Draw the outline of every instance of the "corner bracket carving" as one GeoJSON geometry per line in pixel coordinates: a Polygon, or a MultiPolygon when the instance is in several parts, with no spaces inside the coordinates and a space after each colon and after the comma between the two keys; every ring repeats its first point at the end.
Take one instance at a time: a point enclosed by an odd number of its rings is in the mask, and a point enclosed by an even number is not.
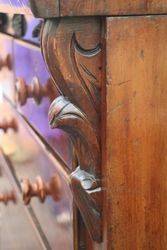
{"type": "Polygon", "coordinates": [[[100,131],[101,91],[103,75],[103,45],[101,31],[101,22],[100,18],[90,17],[84,18],[77,17],[73,18],[67,18],[47,20],[45,23],[42,34],[42,48],[44,58],[57,88],[59,89],[61,96],[54,100],[50,107],[49,114],[49,122],[52,129],[58,128],[63,130],[70,136],[74,149],[74,156],[77,160],[73,171],[70,176],[70,186],[73,194],[74,200],[81,214],[89,232],[93,239],[98,242],[102,242],[101,217],[102,190],[101,187],[101,145],[100,131]]]}

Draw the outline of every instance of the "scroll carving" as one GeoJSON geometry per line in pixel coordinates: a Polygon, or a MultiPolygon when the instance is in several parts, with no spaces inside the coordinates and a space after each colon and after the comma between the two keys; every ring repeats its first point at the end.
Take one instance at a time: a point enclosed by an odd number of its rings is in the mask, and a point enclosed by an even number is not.
{"type": "Polygon", "coordinates": [[[101,198],[102,194],[101,189],[101,152],[100,145],[101,141],[100,134],[101,89],[103,76],[103,67],[102,63],[103,55],[103,44],[101,32],[101,22],[99,18],[90,17],[85,19],[77,18],[66,18],[54,20],[46,20],[42,34],[42,47],[44,58],[51,74],[55,84],[59,91],[61,96],[54,100],[50,107],[49,114],[49,121],[51,128],[58,128],[64,130],[70,137],[73,144],[75,153],[74,157],[77,159],[77,163],[74,167],[74,171],[70,174],[70,184],[74,199],[78,207],[88,229],[93,239],[99,242],[101,241],[101,198]]]}

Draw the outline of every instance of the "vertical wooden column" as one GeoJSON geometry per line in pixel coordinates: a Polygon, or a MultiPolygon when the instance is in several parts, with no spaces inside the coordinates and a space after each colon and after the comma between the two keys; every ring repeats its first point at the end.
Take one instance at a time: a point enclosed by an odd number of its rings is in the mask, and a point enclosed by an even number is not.
{"type": "Polygon", "coordinates": [[[158,249],[165,250],[167,243],[167,161],[166,153],[167,149],[167,59],[167,16],[149,16],[147,17],[131,17],[107,18],[107,91],[106,96],[107,106],[106,129],[106,156],[105,177],[107,194],[105,214],[105,218],[107,229],[107,249],[142,249],[158,249]]]}

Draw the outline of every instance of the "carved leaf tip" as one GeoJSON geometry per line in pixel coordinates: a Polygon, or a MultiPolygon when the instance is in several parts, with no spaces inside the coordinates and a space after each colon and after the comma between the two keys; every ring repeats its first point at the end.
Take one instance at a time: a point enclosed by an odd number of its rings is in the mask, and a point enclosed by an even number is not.
{"type": "Polygon", "coordinates": [[[86,119],[86,118],[79,108],[78,108],[68,100],[69,99],[63,96],[60,96],[54,100],[51,105],[49,111],[49,116],[48,114],[49,119],[49,123],[51,128],[53,129],[57,127],[58,125],[58,120],[62,118],[62,119],[68,116],[73,117],[74,117],[82,119],[86,119]]]}
{"type": "Polygon", "coordinates": [[[62,96],[60,96],[56,98],[52,103],[49,109],[49,115],[48,113],[49,122],[50,126],[52,129],[56,127],[56,117],[58,117],[58,116],[66,105],[70,104],[69,103],[68,99],[62,96]]]}
{"type": "Polygon", "coordinates": [[[98,188],[98,182],[94,176],[95,175],[90,174],[87,172],[81,169],[80,167],[81,166],[77,167],[75,171],[71,174],[71,178],[77,177],[80,181],[81,185],[83,188],[83,189],[88,190],[90,190],[98,188]]]}

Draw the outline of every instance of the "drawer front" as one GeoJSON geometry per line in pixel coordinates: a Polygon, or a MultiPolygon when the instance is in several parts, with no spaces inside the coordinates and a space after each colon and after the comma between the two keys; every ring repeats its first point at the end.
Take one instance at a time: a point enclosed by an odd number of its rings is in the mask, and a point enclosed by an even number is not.
{"type": "Polygon", "coordinates": [[[15,70],[15,74],[18,79],[22,80],[22,85],[17,84],[17,91],[16,95],[19,96],[18,101],[19,110],[38,131],[52,147],[58,151],[68,164],[70,160],[69,143],[67,136],[62,132],[49,129],[48,120],[48,112],[50,104],[57,95],[56,87],[55,89],[51,83],[50,77],[46,69],[46,67],[40,51],[37,47],[28,45],[19,41],[15,41],[14,44],[15,70]],[[32,98],[24,95],[26,87],[34,86],[34,79],[38,80],[40,89],[43,89],[49,86],[49,91],[46,95],[40,94],[32,94],[32,98]],[[38,104],[35,100],[39,100],[38,104]]]}
{"type": "MultiPolygon", "coordinates": [[[[55,164],[54,160],[48,157],[49,153],[43,149],[37,139],[34,139],[33,133],[28,126],[22,117],[18,115],[17,111],[11,110],[8,104],[6,104],[10,110],[12,116],[17,120],[18,130],[16,133],[10,133],[8,136],[10,139],[16,146],[14,151],[6,156],[8,160],[8,177],[12,185],[17,187],[17,195],[20,196],[18,185],[21,179],[28,178],[31,182],[35,181],[36,177],[40,176],[45,182],[49,182],[54,175],[58,176],[59,182],[61,189],[58,200],[55,202],[52,198],[48,197],[42,205],[37,198],[32,198],[32,199],[27,211],[29,216],[33,222],[35,229],[38,233],[41,241],[46,249],[64,250],[66,249],[73,250],[73,201],[70,189],[63,177],[62,173],[60,172],[55,164]]],[[[12,227],[9,221],[5,222],[5,227],[12,227]]],[[[10,213],[11,219],[14,218],[10,210],[6,214],[10,213]]],[[[16,205],[15,210],[19,212],[19,208],[16,205]]],[[[2,147],[8,146],[3,143],[2,147]]],[[[31,249],[39,249],[34,247],[31,249]]],[[[14,235],[18,233],[13,232],[14,235]]]]}

